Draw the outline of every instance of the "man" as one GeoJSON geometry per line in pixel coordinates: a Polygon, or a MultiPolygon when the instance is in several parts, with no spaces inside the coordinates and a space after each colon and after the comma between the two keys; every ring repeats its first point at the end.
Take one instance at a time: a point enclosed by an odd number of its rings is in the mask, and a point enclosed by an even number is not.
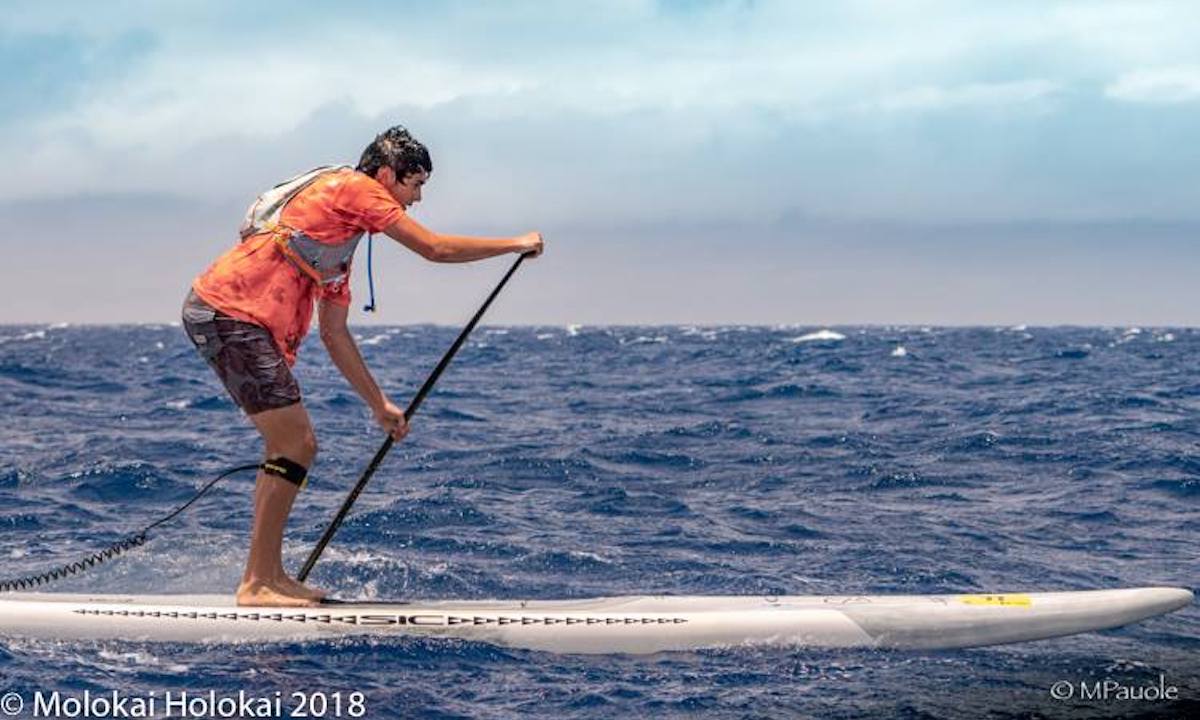
{"type": "Polygon", "coordinates": [[[282,566],[282,535],[291,508],[317,453],[316,437],[291,370],[299,344],[308,331],[314,302],[317,306],[321,339],[337,368],[369,406],[377,423],[399,441],[409,432],[402,410],[377,386],[347,327],[350,260],[361,234],[382,232],[433,262],[469,262],[508,253],[540,255],[544,244],[538,232],[507,238],[453,236],[432,232],[411,219],[405,211],[422,198],[422,189],[433,169],[427,149],[399,125],[380,134],[364,151],[356,168],[320,169],[276,190],[274,214],[256,215],[268,193],[253,206],[240,243],[220,257],[194,281],[183,308],[183,324],[190,338],[265,440],[265,458],[257,475],[250,552],[236,597],[239,605],[305,606],[318,604],[324,594],[289,577],[282,566]]]}

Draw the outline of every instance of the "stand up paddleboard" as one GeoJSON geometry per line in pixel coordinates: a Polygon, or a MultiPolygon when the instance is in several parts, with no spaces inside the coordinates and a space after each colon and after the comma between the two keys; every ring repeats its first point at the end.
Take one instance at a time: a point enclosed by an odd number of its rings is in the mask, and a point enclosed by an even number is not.
{"type": "MultiPolygon", "coordinates": [[[[300,609],[237,607],[230,595],[165,595],[149,596],[0,593],[0,637],[63,640],[107,639],[172,642],[299,641],[351,635],[439,637],[485,642],[509,647],[565,653],[640,653],[736,646],[950,649],[1034,640],[1112,628],[1171,612],[1192,603],[1190,591],[1174,588],[1141,588],[1079,592],[917,596],[621,597],[563,601],[338,602],[300,609]]],[[[255,464],[234,468],[217,477],[181,507],[132,536],[83,559],[44,573],[0,582],[0,590],[26,590],[82,572],[145,543],[150,531],[181,513],[226,475],[259,467],[255,464]]],[[[464,341],[526,256],[517,259],[442,358],[404,412],[409,421],[464,341]]],[[[388,435],[296,577],[303,581],[394,443],[388,435]]]]}
{"type": "Polygon", "coordinates": [[[33,593],[0,595],[0,637],[193,642],[263,641],[302,641],[350,635],[437,637],[484,642],[508,647],[564,653],[648,653],[739,646],[853,648],[949,649],[1038,640],[1117,627],[1178,610],[1194,601],[1191,591],[1177,588],[1139,588],[1076,592],[909,596],[800,596],[736,597],[648,596],[559,601],[445,601],[401,603],[335,602],[308,609],[237,607],[230,596],[200,595],[135,596],[33,593]]]}

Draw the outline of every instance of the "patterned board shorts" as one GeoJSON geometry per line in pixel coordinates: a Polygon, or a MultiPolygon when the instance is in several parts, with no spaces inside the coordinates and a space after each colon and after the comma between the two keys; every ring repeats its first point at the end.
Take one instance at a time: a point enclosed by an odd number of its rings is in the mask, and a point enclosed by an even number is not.
{"type": "Polygon", "coordinates": [[[268,330],[258,325],[233,318],[215,309],[191,291],[185,300],[182,311],[182,324],[199,353],[214,370],[235,402],[248,415],[288,406],[301,401],[300,388],[268,330]]]}

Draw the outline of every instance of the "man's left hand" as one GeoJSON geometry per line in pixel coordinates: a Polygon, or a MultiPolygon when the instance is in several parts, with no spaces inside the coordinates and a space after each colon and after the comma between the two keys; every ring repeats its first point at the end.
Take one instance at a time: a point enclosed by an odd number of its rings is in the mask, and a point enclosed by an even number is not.
{"type": "Polygon", "coordinates": [[[409,433],[409,427],[404,415],[404,411],[390,401],[385,400],[383,405],[374,412],[376,422],[397,441],[401,440],[409,433]]]}

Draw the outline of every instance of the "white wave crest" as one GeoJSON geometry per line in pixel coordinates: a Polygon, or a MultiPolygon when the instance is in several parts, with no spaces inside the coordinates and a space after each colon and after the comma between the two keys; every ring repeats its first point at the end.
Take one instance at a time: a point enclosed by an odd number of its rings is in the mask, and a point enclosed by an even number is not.
{"type": "Polygon", "coordinates": [[[795,338],[791,338],[790,342],[796,343],[809,342],[836,341],[846,340],[846,336],[828,329],[823,329],[816,332],[806,334],[795,338]]]}
{"type": "Polygon", "coordinates": [[[189,670],[190,666],[163,660],[151,653],[145,651],[125,652],[118,652],[102,648],[98,654],[99,658],[118,664],[112,669],[125,672],[131,671],[133,669],[121,666],[145,666],[161,668],[174,673],[183,673],[189,670]]]}
{"type": "Polygon", "coordinates": [[[623,339],[619,342],[623,345],[650,344],[657,344],[666,343],[669,339],[665,336],[639,336],[632,340],[625,340],[623,339]]]}
{"type": "Polygon", "coordinates": [[[360,345],[377,345],[391,337],[388,333],[375,335],[365,340],[361,341],[360,345]]]}

